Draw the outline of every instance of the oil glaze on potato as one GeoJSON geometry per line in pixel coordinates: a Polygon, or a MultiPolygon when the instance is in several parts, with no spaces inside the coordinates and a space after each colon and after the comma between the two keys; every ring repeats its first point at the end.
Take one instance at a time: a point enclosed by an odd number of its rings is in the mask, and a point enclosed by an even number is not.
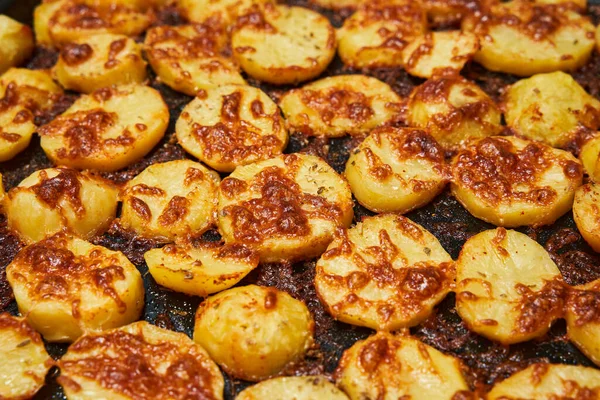
{"type": "Polygon", "coordinates": [[[265,399],[276,400],[287,400],[291,399],[298,400],[313,400],[317,399],[332,400],[348,400],[348,398],[343,392],[330,382],[323,376],[294,376],[290,377],[280,377],[266,380],[245,389],[236,397],[236,400],[261,400],[265,399]]]}
{"type": "Polygon", "coordinates": [[[598,306],[600,303],[600,280],[596,280],[586,284],[574,287],[570,291],[567,304],[565,317],[567,324],[567,335],[570,341],[576,345],[586,356],[596,364],[600,366],[600,324],[600,309],[598,306]]]}
{"type": "Polygon", "coordinates": [[[575,193],[573,208],[573,217],[579,232],[588,244],[596,251],[600,251],[600,184],[591,182],[579,187],[575,193]]]}
{"type": "Polygon", "coordinates": [[[194,340],[207,350],[213,360],[217,362],[225,372],[234,377],[245,380],[258,381],[271,377],[279,373],[289,364],[299,360],[313,343],[313,320],[305,304],[286,293],[277,289],[251,285],[230,289],[208,298],[201,304],[197,312],[194,330],[194,340]]]}
{"type": "Polygon", "coordinates": [[[0,43],[2,43],[0,50],[0,75],[10,68],[19,66],[29,58],[33,52],[34,46],[33,34],[29,27],[5,15],[0,15],[0,43]]]}

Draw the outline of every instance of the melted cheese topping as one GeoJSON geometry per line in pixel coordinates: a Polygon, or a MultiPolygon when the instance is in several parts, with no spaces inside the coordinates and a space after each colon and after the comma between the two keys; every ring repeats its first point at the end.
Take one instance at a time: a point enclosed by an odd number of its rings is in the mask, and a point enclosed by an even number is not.
{"type": "Polygon", "coordinates": [[[600,344],[598,340],[600,333],[600,280],[596,280],[584,285],[577,286],[570,291],[566,308],[567,333],[569,340],[575,344],[582,352],[596,364],[600,366],[600,344]]]}
{"type": "Polygon", "coordinates": [[[21,68],[12,68],[0,76],[0,95],[4,100],[24,107],[35,113],[35,112],[49,109],[63,96],[63,89],[57,84],[53,80],[49,72],[45,70],[32,70],[21,68]]]}

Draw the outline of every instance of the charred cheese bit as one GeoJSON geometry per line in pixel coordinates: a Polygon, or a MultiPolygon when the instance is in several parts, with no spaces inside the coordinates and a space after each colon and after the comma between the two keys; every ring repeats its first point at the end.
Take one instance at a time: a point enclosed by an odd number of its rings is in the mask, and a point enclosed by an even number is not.
{"type": "Polygon", "coordinates": [[[110,183],[85,172],[81,173],[67,168],[52,168],[37,171],[21,182],[18,186],[11,189],[4,198],[4,209],[7,215],[8,224],[9,228],[18,234],[21,239],[28,243],[36,242],[64,229],[71,231],[81,237],[88,239],[104,231],[115,217],[117,205],[117,189],[110,183]]]}
{"type": "Polygon", "coordinates": [[[408,125],[427,129],[445,149],[454,150],[462,147],[469,141],[497,134],[501,131],[501,113],[493,100],[486,95],[476,84],[458,76],[449,76],[445,77],[436,77],[427,81],[414,89],[409,98],[407,110],[408,125]]]}
{"type": "Polygon", "coordinates": [[[528,225],[540,226],[550,224],[572,208],[575,191],[582,183],[582,166],[569,152],[552,148],[543,144],[513,137],[500,137],[496,136],[477,141],[458,153],[451,163],[452,175],[452,193],[473,216],[498,226],[512,227],[528,225]]]}
{"type": "Polygon", "coordinates": [[[228,178],[222,181],[219,190],[218,223],[220,231],[226,243],[243,243],[259,251],[261,262],[271,262],[306,259],[320,255],[332,240],[337,227],[349,227],[353,217],[353,205],[350,189],[346,181],[321,159],[315,156],[300,154],[290,154],[237,168],[228,178]]]}
{"type": "Polygon", "coordinates": [[[281,154],[287,143],[288,139],[284,121],[276,104],[262,90],[249,86],[234,86],[224,85],[207,90],[184,108],[176,125],[177,140],[187,152],[218,171],[231,172],[238,166],[271,158],[281,154]]]}
{"type": "Polygon", "coordinates": [[[566,293],[560,272],[544,248],[526,235],[515,231],[499,228],[485,231],[469,239],[462,248],[457,264],[456,309],[469,329],[485,337],[502,343],[506,345],[526,341],[544,335],[555,320],[562,317],[566,293]]]}
{"type": "Polygon", "coordinates": [[[253,5],[265,5],[270,0],[177,0],[177,3],[183,14],[189,21],[202,23],[206,22],[213,21],[227,25],[234,23],[239,16],[243,15],[251,9],[253,5]]]}
{"type": "Polygon", "coordinates": [[[417,224],[404,217],[393,214],[381,214],[374,217],[368,217],[349,230],[341,232],[318,261],[316,267],[315,286],[319,297],[326,308],[336,319],[351,324],[369,327],[373,329],[391,331],[416,325],[428,317],[436,304],[442,300],[453,287],[455,272],[453,260],[433,235],[417,224]]]}
{"type": "Polygon", "coordinates": [[[144,258],[148,266],[150,273],[157,283],[172,290],[183,293],[202,297],[228,289],[236,284],[250,272],[258,266],[259,258],[257,254],[245,246],[236,244],[225,245],[213,244],[205,244],[200,246],[182,245],[168,245],[160,249],[152,249],[144,254],[144,258]]]}
{"type": "Polygon", "coordinates": [[[442,191],[448,181],[448,173],[444,158],[444,152],[440,145],[427,132],[416,129],[384,127],[375,130],[352,152],[346,165],[345,174],[352,191],[359,203],[370,210],[377,212],[393,211],[404,213],[426,204],[442,191]]]}
{"type": "Polygon", "coordinates": [[[575,287],[570,291],[566,309],[567,332],[569,340],[575,344],[582,352],[596,364],[600,366],[600,280],[596,280],[587,284],[575,287]]]}
{"type": "Polygon", "coordinates": [[[0,353],[2,357],[0,361],[0,398],[7,400],[27,399],[32,398],[39,389],[43,386],[45,377],[53,362],[52,358],[47,353],[40,335],[22,318],[14,317],[6,313],[0,313],[0,353]]]}
{"type": "Polygon", "coordinates": [[[196,315],[194,334],[194,340],[202,346],[227,374],[240,379],[251,381],[259,381],[273,376],[279,373],[288,365],[302,358],[305,352],[312,346],[314,325],[312,318],[305,304],[293,298],[285,292],[276,289],[251,285],[230,289],[208,298],[200,306],[196,315]]]}
{"type": "Polygon", "coordinates": [[[0,76],[0,98],[5,98],[34,112],[51,108],[63,95],[63,89],[57,84],[53,80],[49,72],[44,70],[31,70],[23,68],[11,68],[0,76]]]}
{"type": "Polygon", "coordinates": [[[280,99],[280,105],[285,116],[288,129],[310,135],[332,137],[339,137],[349,134],[353,135],[366,134],[373,129],[394,119],[402,109],[400,97],[394,92],[390,86],[374,78],[362,75],[342,75],[324,78],[288,92],[280,99]]]}
{"type": "Polygon", "coordinates": [[[0,162],[9,160],[28,147],[36,127],[33,121],[34,117],[30,110],[16,103],[16,98],[12,97],[12,94],[8,93],[6,97],[0,99],[0,162]]]}
{"type": "Polygon", "coordinates": [[[179,400],[194,398],[210,400],[223,400],[224,379],[216,364],[211,360],[205,350],[184,334],[157,327],[142,321],[101,333],[86,334],[70,346],[67,352],[58,363],[61,373],[58,379],[68,399],[83,400],[108,399],[128,400],[139,399],[175,399],[179,400]]]}
{"type": "Polygon", "coordinates": [[[236,400],[262,400],[266,399],[275,400],[287,400],[291,399],[298,400],[313,400],[317,399],[336,400],[348,400],[348,397],[332,383],[322,376],[294,376],[274,378],[264,381],[245,389],[236,397],[236,400]]]}
{"type": "Polygon", "coordinates": [[[61,85],[67,89],[85,93],[89,93],[105,87],[135,83],[142,83],[146,78],[146,64],[142,57],[141,48],[134,40],[123,35],[111,34],[99,34],[80,39],[75,42],[67,43],[61,50],[58,61],[54,68],[54,73],[61,85]]]}
{"type": "Polygon", "coordinates": [[[534,364],[521,371],[516,373],[494,386],[487,396],[488,400],[511,400],[530,399],[543,400],[566,399],[595,399],[600,398],[600,371],[593,368],[580,366],[557,364],[534,364]]]}
{"type": "Polygon", "coordinates": [[[232,33],[231,44],[233,55],[247,74],[261,81],[276,84],[294,84],[317,77],[325,70],[335,55],[335,31],[328,19],[316,12],[305,8],[268,3],[263,8],[255,6],[246,14],[240,17],[232,33]]]}
{"type": "Polygon", "coordinates": [[[507,91],[505,97],[505,118],[508,126],[514,130],[518,135],[543,142],[555,147],[562,147],[575,138],[579,130],[587,128],[594,130],[600,128],[600,102],[585,91],[570,75],[560,71],[552,73],[536,75],[530,78],[521,80],[510,87],[507,91]]]}
{"type": "Polygon", "coordinates": [[[595,182],[600,182],[600,135],[596,133],[586,141],[584,143],[581,147],[579,158],[581,160],[585,173],[587,173],[590,179],[595,182]]]}
{"type": "Polygon", "coordinates": [[[11,286],[20,312],[27,317],[28,322],[50,342],[68,342],[73,341],[86,332],[94,332],[117,327],[135,321],[140,315],[144,301],[144,290],[141,275],[134,265],[120,252],[112,251],[103,247],[94,245],[69,234],[59,233],[49,238],[28,246],[20,252],[6,269],[7,279],[11,286]]]}
{"type": "Polygon", "coordinates": [[[527,0],[514,0],[507,3],[498,2],[484,12],[472,13],[463,20],[463,30],[475,33],[480,39],[481,49],[475,54],[474,59],[488,69],[523,76],[528,76],[540,73],[561,70],[573,70],[587,63],[595,44],[594,35],[595,29],[588,17],[582,16],[572,9],[571,5],[552,5],[535,4],[527,0]]]}
{"type": "Polygon", "coordinates": [[[161,26],[152,28],[147,33],[144,46],[150,64],[162,82],[176,90],[189,95],[194,96],[203,90],[222,85],[233,84],[246,84],[240,73],[238,66],[232,61],[230,57],[225,55],[227,43],[227,35],[224,26],[213,22],[204,24],[177,26],[161,26]]]}
{"type": "Polygon", "coordinates": [[[407,45],[403,52],[403,61],[405,70],[412,75],[424,78],[430,78],[437,74],[457,74],[479,49],[479,40],[474,34],[466,32],[456,31],[442,31],[440,32],[431,32],[419,37],[407,45]]]}
{"type": "Polygon", "coordinates": [[[104,171],[113,171],[123,168],[145,156],[162,138],[169,122],[169,111],[159,92],[152,88],[140,85],[125,86],[100,89],[90,95],[82,96],[65,112],[48,124],[40,128],[38,132],[41,136],[41,146],[46,154],[55,164],[80,169],[92,169],[104,171]]]}
{"type": "Polygon", "coordinates": [[[0,42],[2,45],[0,48],[0,75],[10,68],[18,66],[25,62],[32,54],[34,47],[34,43],[32,31],[29,27],[18,22],[5,15],[0,15],[0,42]]]}
{"type": "Polygon", "coordinates": [[[600,184],[592,182],[579,187],[575,193],[573,208],[573,217],[576,223],[579,232],[588,244],[596,251],[600,252],[600,184]]]}
{"type": "Polygon", "coordinates": [[[446,355],[414,338],[402,336],[395,336],[389,333],[380,332],[365,340],[359,341],[344,352],[334,376],[337,384],[352,400],[385,400],[408,399],[449,400],[456,394],[469,389],[462,374],[460,361],[453,357],[446,355]]]}
{"type": "Polygon", "coordinates": [[[214,215],[216,208],[217,199],[216,195],[220,179],[217,173],[209,170],[201,164],[187,160],[178,160],[151,165],[133,179],[129,181],[121,193],[120,198],[123,204],[121,214],[120,223],[125,229],[132,230],[141,236],[167,242],[204,232],[214,223],[214,215]]]}
{"type": "Polygon", "coordinates": [[[338,43],[338,53],[344,64],[357,68],[370,67],[391,67],[403,65],[402,53],[405,47],[412,41],[427,31],[427,20],[425,11],[418,2],[410,1],[390,1],[388,2],[367,2],[350,17],[345,20],[343,26],[337,31],[338,43]]]}

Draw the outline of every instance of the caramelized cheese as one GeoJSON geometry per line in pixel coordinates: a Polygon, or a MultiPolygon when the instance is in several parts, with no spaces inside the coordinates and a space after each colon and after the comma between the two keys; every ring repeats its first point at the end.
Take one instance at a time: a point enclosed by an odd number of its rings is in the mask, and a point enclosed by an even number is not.
{"type": "Polygon", "coordinates": [[[11,68],[0,76],[0,97],[3,103],[17,104],[29,110],[34,113],[50,109],[54,104],[60,100],[63,94],[63,89],[57,84],[53,80],[49,72],[45,70],[31,70],[23,68],[11,68]]]}
{"type": "Polygon", "coordinates": [[[600,366],[600,344],[598,340],[600,333],[600,280],[596,280],[587,284],[578,286],[574,288],[570,291],[566,306],[567,333],[569,340],[575,344],[586,356],[596,364],[600,366]]]}

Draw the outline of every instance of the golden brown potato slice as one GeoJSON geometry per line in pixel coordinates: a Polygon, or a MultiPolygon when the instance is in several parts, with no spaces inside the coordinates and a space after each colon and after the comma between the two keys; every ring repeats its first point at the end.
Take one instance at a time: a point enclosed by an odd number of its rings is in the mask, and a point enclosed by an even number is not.
{"type": "Polygon", "coordinates": [[[137,235],[166,242],[172,241],[194,235],[200,234],[210,227],[215,222],[214,215],[217,204],[217,190],[220,179],[217,173],[208,169],[199,163],[188,160],[176,160],[168,162],[151,165],[133,179],[129,181],[120,194],[120,199],[123,203],[120,222],[125,229],[134,231],[137,235]]]}
{"type": "Polygon", "coordinates": [[[245,244],[258,251],[262,262],[270,262],[306,259],[320,255],[332,240],[336,229],[349,226],[353,217],[353,205],[350,189],[346,181],[319,157],[297,153],[286,155],[237,168],[231,175],[222,181],[219,190],[218,223],[220,231],[226,243],[240,243],[245,244]]]}
{"type": "Polygon", "coordinates": [[[474,4],[478,5],[484,2],[473,3],[471,0],[423,0],[423,6],[427,11],[428,18],[433,25],[445,27],[446,26],[453,26],[460,22],[466,15],[472,12],[472,7],[474,4]]]}
{"type": "Polygon", "coordinates": [[[597,399],[600,392],[600,371],[596,369],[580,366],[557,364],[534,364],[521,371],[514,374],[507,379],[495,385],[486,398],[492,400],[511,400],[530,399],[543,400],[566,399],[597,399]]]}
{"type": "Polygon", "coordinates": [[[506,124],[515,131],[518,135],[543,142],[555,147],[562,147],[575,138],[579,130],[583,128],[596,129],[600,128],[600,102],[585,91],[570,75],[560,71],[546,74],[539,74],[527,79],[523,79],[508,88],[504,103],[506,124]]]}
{"type": "Polygon", "coordinates": [[[236,400],[262,400],[266,399],[275,400],[287,400],[291,399],[298,400],[313,400],[317,399],[330,400],[348,400],[347,396],[326,378],[322,376],[295,376],[291,377],[282,377],[270,379],[259,383],[245,389],[236,397],[236,400]]]}
{"type": "Polygon", "coordinates": [[[36,129],[34,122],[34,116],[28,109],[14,102],[15,99],[9,94],[7,97],[0,99],[0,162],[6,161],[11,159],[26,148],[27,148],[36,129]]]}
{"type": "Polygon", "coordinates": [[[63,89],[57,84],[53,80],[49,71],[43,70],[31,70],[23,68],[11,68],[0,76],[0,98],[4,98],[11,102],[18,104],[34,112],[49,109],[63,96],[63,89]]]}
{"type": "Polygon", "coordinates": [[[324,78],[288,92],[280,99],[280,105],[286,118],[286,124],[290,130],[309,135],[332,137],[339,137],[347,134],[356,135],[368,133],[373,129],[394,119],[402,110],[401,98],[394,92],[390,86],[374,78],[363,75],[341,75],[324,78]]]}
{"type": "Polygon", "coordinates": [[[22,318],[15,317],[5,313],[0,313],[0,353],[2,357],[0,361],[0,398],[7,400],[30,399],[43,386],[47,372],[54,363],[52,359],[47,353],[40,335],[22,318]]]}
{"type": "Polygon", "coordinates": [[[435,237],[419,225],[402,216],[391,214],[381,214],[373,217],[367,217],[351,229],[341,232],[318,261],[316,267],[315,285],[318,295],[328,312],[341,321],[378,330],[392,331],[417,325],[431,314],[435,305],[441,301],[453,287],[455,274],[454,262],[435,237]]]}
{"type": "Polygon", "coordinates": [[[582,352],[596,364],[600,366],[600,280],[596,280],[587,284],[575,287],[570,291],[566,309],[567,332],[570,341],[574,343],[582,352]]]}
{"type": "Polygon", "coordinates": [[[134,40],[123,35],[111,34],[99,34],[80,39],[75,42],[67,43],[61,50],[59,58],[54,68],[54,74],[63,87],[80,92],[89,93],[105,87],[135,83],[142,83],[146,78],[146,64],[142,57],[141,48],[134,40]]]}
{"type": "Polygon", "coordinates": [[[200,306],[196,315],[194,338],[229,375],[243,380],[258,381],[271,377],[279,373],[289,364],[302,358],[307,349],[312,346],[314,324],[311,316],[305,304],[293,298],[285,292],[272,288],[251,285],[230,289],[208,298],[200,306]]]}
{"type": "Polygon", "coordinates": [[[600,184],[591,182],[579,187],[575,193],[573,208],[573,216],[580,233],[585,240],[595,251],[600,252],[600,184]]]}
{"type": "Polygon", "coordinates": [[[490,339],[498,341],[506,345],[526,341],[544,335],[555,320],[562,317],[566,291],[560,272],[544,248],[526,235],[515,231],[498,228],[494,230],[488,230],[474,236],[467,241],[461,251],[457,264],[456,309],[470,330],[490,339]]]}
{"type": "Polygon", "coordinates": [[[365,340],[359,341],[344,352],[334,376],[337,384],[353,400],[384,400],[409,399],[450,400],[456,394],[469,389],[463,376],[460,361],[453,357],[446,355],[416,339],[406,336],[396,336],[389,333],[380,332],[365,340]]]}
{"type": "Polygon", "coordinates": [[[410,128],[401,128],[383,127],[373,131],[351,154],[346,165],[345,174],[354,195],[360,204],[372,211],[379,212],[391,211],[404,213],[426,204],[442,191],[449,179],[449,175],[444,159],[444,151],[431,135],[424,131],[410,128]]]}
{"type": "Polygon", "coordinates": [[[217,22],[226,25],[234,23],[238,17],[245,14],[251,9],[253,5],[263,5],[269,2],[269,0],[177,0],[178,6],[189,21],[202,23],[209,22],[217,22]]]}
{"type": "Polygon", "coordinates": [[[597,133],[588,138],[583,144],[580,149],[579,159],[581,160],[585,173],[587,173],[590,179],[595,182],[600,182],[600,135],[597,133]]]}
{"type": "Polygon", "coordinates": [[[353,9],[358,7],[362,5],[368,1],[365,0],[311,0],[311,2],[325,8],[334,9],[353,9]]]}
{"type": "Polygon", "coordinates": [[[474,59],[488,69],[523,76],[560,70],[573,70],[585,64],[591,55],[595,42],[594,37],[595,29],[588,17],[583,16],[572,10],[570,5],[536,4],[527,0],[514,0],[506,3],[498,1],[485,12],[472,13],[463,20],[463,30],[475,33],[480,39],[481,49],[475,54],[474,59]]]}
{"type": "Polygon", "coordinates": [[[216,170],[224,172],[231,172],[238,166],[267,159],[281,154],[287,143],[288,139],[285,123],[276,104],[262,90],[249,86],[223,85],[206,90],[184,108],[176,125],[177,140],[186,151],[216,170]]]}
{"type": "Polygon", "coordinates": [[[65,112],[48,124],[37,130],[41,137],[41,146],[46,154],[55,164],[80,169],[94,169],[104,171],[113,171],[123,168],[145,156],[162,138],[169,122],[169,111],[159,92],[152,88],[140,85],[130,85],[126,86],[105,88],[81,97],[65,112]]]}
{"type": "Polygon", "coordinates": [[[224,379],[216,364],[212,361],[204,349],[184,334],[157,327],[143,320],[123,327],[105,332],[85,335],[70,346],[67,352],[58,363],[61,373],[58,379],[69,399],[80,400],[112,399],[119,400],[146,399],[179,399],[196,398],[223,400],[224,379]]]}
{"type": "Polygon", "coordinates": [[[11,286],[21,314],[26,316],[29,323],[50,342],[68,342],[73,341],[86,332],[95,332],[117,327],[135,321],[140,315],[144,302],[144,289],[141,275],[134,265],[121,253],[97,246],[66,233],[60,233],[22,249],[6,269],[7,279],[11,286]]]}
{"type": "Polygon", "coordinates": [[[233,55],[246,73],[259,80],[275,84],[296,84],[316,77],[325,70],[334,57],[336,44],[334,29],[327,18],[316,12],[302,7],[292,7],[268,3],[263,7],[254,6],[247,14],[240,17],[232,33],[231,44],[233,55]]]}
{"type": "Polygon", "coordinates": [[[370,67],[391,67],[403,65],[402,51],[409,43],[427,31],[427,20],[425,11],[418,2],[406,1],[367,2],[350,17],[345,20],[343,26],[337,31],[338,43],[338,53],[344,64],[357,68],[370,67]]]}
{"type": "Polygon", "coordinates": [[[0,74],[2,74],[10,68],[19,66],[29,58],[33,52],[34,46],[33,33],[29,27],[16,21],[9,17],[4,15],[0,15],[0,42],[2,45],[0,48],[0,74]]]}
{"type": "Polygon", "coordinates": [[[231,84],[246,84],[239,72],[239,67],[225,54],[227,43],[227,36],[225,26],[214,23],[177,26],[160,26],[150,29],[147,33],[144,46],[147,57],[153,69],[157,74],[161,81],[175,90],[194,96],[203,90],[222,85],[231,84]]]}
{"type": "Polygon", "coordinates": [[[4,198],[3,207],[7,215],[8,225],[26,243],[36,242],[64,229],[68,230],[83,238],[88,239],[104,231],[115,217],[117,205],[117,189],[112,183],[85,172],[81,173],[67,168],[53,168],[36,171],[25,179],[16,187],[12,188],[4,198]]]}
{"type": "Polygon", "coordinates": [[[572,208],[575,191],[582,183],[582,167],[578,160],[566,151],[555,149],[543,144],[513,137],[496,137],[482,139],[470,145],[456,155],[451,164],[453,178],[452,183],[452,193],[473,216],[498,226],[513,227],[528,225],[538,226],[550,224],[572,208]]]}
{"type": "Polygon", "coordinates": [[[411,126],[427,129],[444,148],[450,150],[455,150],[462,147],[471,140],[498,134],[501,129],[501,113],[493,100],[474,83],[459,76],[448,76],[444,77],[436,77],[427,81],[414,89],[409,98],[407,109],[407,122],[411,126]]]}
{"type": "Polygon", "coordinates": [[[535,3],[540,4],[562,4],[577,7],[581,10],[585,10],[587,6],[587,0],[534,0],[535,3]]]}

